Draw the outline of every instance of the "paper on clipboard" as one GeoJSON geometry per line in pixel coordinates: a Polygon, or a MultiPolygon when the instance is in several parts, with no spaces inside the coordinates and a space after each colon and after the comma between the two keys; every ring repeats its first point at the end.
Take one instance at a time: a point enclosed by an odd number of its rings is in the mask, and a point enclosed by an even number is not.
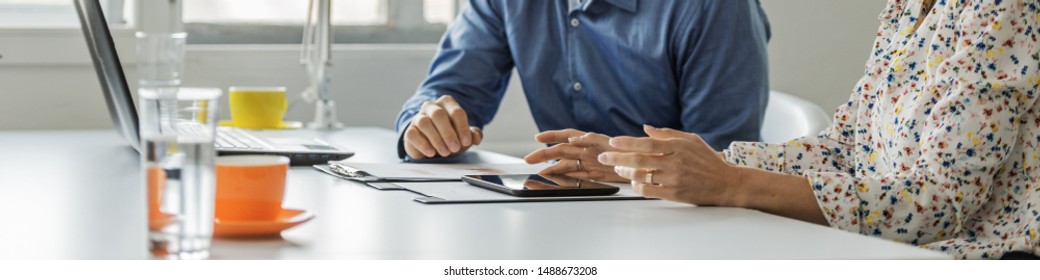
{"type": "Polygon", "coordinates": [[[551,165],[546,163],[533,165],[523,163],[511,164],[428,164],[406,163],[367,163],[337,162],[330,164],[330,169],[318,167],[321,171],[338,173],[342,177],[366,182],[379,181],[443,181],[447,180],[458,181],[462,176],[469,175],[531,174],[537,173],[551,165]]]}

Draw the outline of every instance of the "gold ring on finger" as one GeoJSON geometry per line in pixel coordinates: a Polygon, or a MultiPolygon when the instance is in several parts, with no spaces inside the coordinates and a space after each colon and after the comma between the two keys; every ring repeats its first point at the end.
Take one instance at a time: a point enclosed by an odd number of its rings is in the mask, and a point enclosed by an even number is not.
{"type": "Polygon", "coordinates": [[[652,185],[656,185],[656,183],[654,181],[654,172],[657,171],[653,169],[649,169],[645,175],[644,181],[649,184],[652,185]]]}

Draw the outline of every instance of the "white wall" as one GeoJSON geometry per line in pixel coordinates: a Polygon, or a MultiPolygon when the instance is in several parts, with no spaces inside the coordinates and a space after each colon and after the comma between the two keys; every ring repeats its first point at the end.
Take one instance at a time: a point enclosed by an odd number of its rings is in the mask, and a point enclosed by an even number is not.
{"type": "MultiPolygon", "coordinates": [[[[878,23],[876,17],[885,4],[883,0],[762,0],[773,27],[773,38],[770,44],[770,71],[772,88],[807,98],[830,111],[846,100],[855,81],[859,77],[878,23]]],[[[51,129],[103,129],[111,127],[97,81],[78,30],[68,32],[0,32],[0,130],[51,129]]],[[[340,120],[351,126],[377,126],[392,128],[395,117],[403,101],[410,96],[423,77],[434,50],[434,45],[402,46],[369,46],[339,46],[334,53],[332,90],[340,107],[340,120]]],[[[298,62],[298,50],[291,46],[270,46],[245,50],[215,46],[192,46],[187,57],[185,85],[227,88],[232,85],[283,85],[295,94],[303,89],[305,76],[298,62]]],[[[535,129],[515,76],[499,114],[486,130],[487,140],[483,148],[519,155],[540,146],[532,140],[535,129]]],[[[312,104],[299,104],[289,112],[287,119],[305,121],[312,119],[312,104]]],[[[123,35],[119,37],[124,60],[131,58],[132,51],[126,47],[130,36],[123,35]]],[[[133,68],[126,70],[132,81],[133,68]]]]}
{"type": "Polygon", "coordinates": [[[772,38],[769,44],[771,88],[808,99],[821,106],[829,113],[840,104],[847,101],[855,83],[863,75],[863,69],[879,24],[877,17],[885,5],[886,0],[760,0],[772,25],[772,38]]]}

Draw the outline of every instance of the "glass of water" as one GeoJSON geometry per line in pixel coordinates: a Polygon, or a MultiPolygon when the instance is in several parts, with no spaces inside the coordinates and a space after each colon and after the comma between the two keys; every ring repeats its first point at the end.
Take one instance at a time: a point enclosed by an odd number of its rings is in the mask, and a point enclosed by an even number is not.
{"type": "Polygon", "coordinates": [[[180,86],[184,63],[185,44],[187,35],[183,32],[137,32],[137,57],[138,87],[171,87],[180,86]]]}
{"type": "Polygon", "coordinates": [[[142,152],[141,158],[144,181],[147,191],[149,242],[148,247],[154,259],[208,259],[213,232],[215,193],[214,150],[213,146],[216,127],[217,103],[221,93],[220,89],[196,89],[180,87],[183,69],[185,33],[149,33],[137,32],[139,124],[142,152]]]}
{"type": "Polygon", "coordinates": [[[208,259],[213,230],[215,194],[214,148],[215,122],[218,98],[222,95],[220,89],[174,88],[170,90],[142,87],[139,92],[140,126],[142,146],[142,163],[148,203],[149,249],[155,259],[208,259]]]}

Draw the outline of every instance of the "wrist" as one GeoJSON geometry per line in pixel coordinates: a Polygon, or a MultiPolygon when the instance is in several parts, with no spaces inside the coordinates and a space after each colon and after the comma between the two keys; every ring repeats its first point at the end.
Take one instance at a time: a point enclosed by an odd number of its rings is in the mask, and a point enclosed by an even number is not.
{"type": "Polygon", "coordinates": [[[751,183],[753,180],[752,176],[755,176],[755,169],[741,166],[733,166],[728,184],[726,184],[723,206],[727,206],[744,208],[748,208],[750,205],[752,191],[750,189],[754,184],[751,183]]]}

